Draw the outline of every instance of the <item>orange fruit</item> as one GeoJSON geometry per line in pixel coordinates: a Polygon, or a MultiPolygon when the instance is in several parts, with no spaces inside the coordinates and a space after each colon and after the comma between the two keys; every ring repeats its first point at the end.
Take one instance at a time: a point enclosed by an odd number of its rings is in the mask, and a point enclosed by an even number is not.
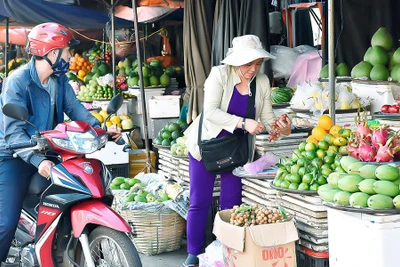
{"type": "Polygon", "coordinates": [[[306,142],[311,142],[317,145],[318,144],[318,140],[312,135],[311,135],[307,138],[306,142]]]}
{"type": "Polygon", "coordinates": [[[336,137],[339,136],[340,136],[340,135],[339,131],[343,128],[342,127],[338,125],[334,125],[334,127],[333,125],[329,131],[329,133],[336,137]]]}
{"type": "Polygon", "coordinates": [[[324,129],[324,128],[320,126],[317,126],[313,128],[312,132],[312,136],[313,136],[319,141],[323,139],[325,134],[328,132],[324,129]]]}
{"type": "Polygon", "coordinates": [[[322,127],[324,129],[328,131],[329,131],[332,126],[332,119],[327,115],[322,115],[318,120],[318,125],[322,127]]]}

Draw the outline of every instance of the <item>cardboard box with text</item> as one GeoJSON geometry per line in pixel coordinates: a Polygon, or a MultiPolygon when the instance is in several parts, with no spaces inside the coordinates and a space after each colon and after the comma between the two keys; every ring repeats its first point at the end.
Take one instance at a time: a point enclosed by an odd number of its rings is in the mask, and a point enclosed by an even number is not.
{"type": "Polygon", "coordinates": [[[244,227],[235,226],[229,223],[231,214],[231,210],[223,210],[216,215],[215,219],[213,232],[219,241],[224,244],[223,254],[225,266],[232,267],[296,267],[296,254],[295,241],[298,240],[298,232],[292,220],[277,223],[244,227]]]}

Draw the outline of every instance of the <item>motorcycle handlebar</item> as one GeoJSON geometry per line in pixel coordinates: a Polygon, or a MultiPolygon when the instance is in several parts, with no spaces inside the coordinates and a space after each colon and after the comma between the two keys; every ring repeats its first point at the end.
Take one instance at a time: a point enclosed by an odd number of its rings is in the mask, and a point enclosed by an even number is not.
{"type": "Polygon", "coordinates": [[[33,147],[35,144],[34,145],[32,141],[28,141],[20,143],[19,143],[7,145],[6,148],[12,150],[26,148],[33,147]]]}

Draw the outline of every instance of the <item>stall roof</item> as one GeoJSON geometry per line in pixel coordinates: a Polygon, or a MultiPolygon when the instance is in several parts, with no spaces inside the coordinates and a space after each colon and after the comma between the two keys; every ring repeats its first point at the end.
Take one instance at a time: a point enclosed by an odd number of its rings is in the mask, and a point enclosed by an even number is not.
{"type": "MultiPolygon", "coordinates": [[[[43,0],[0,0],[0,15],[4,19],[8,17],[22,23],[35,25],[40,23],[52,21],[57,22],[71,28],[97,29],[101,29],[105,27],[106,23],[110,21],[110,17],[108,13],[106,13],[73,5],[65,5],[47,2],[43,0]]],[[[133,22],[119,18],[115,18],[115,25],[119,28],[124,28],[133,27],[133,22]]]]}

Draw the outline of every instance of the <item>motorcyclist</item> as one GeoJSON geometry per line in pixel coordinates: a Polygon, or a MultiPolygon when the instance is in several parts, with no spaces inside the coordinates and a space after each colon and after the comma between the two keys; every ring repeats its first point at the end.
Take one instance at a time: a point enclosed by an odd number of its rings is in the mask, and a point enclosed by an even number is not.
{"type": "MultiPolygon", "coordinates": [[[[64,112],[71,120],[84,121],[95,127],[99,127],[100,123],[76,98],[75,94],[65,74],[69,68],[69,61],[71,57],[70,48],[80,43],[73,36],[70,30],[62,25],[50,22],[35,26],[28,35],[28,51],[32,58],[29,63],[16,70],[4,81],[2,93],[0,99],[1,108],[7,103],[14,103],[26,107],[29,113],[28,121],[37,126],[39,131],[50,130],[59,123],[64,121],[64,112]]],[[[17,158],[13,158],[14,151],[4,149],[6,145],[30,140],[31,136],[35,134],[35,128],[27,123],[5,116],[0,109],[0,262],[5,261],[17,226],[22,207],[23,200],[29,185],[31,175],[37,171],[44,177],[49,177],[51,168],[54,164],[51,158],[35,154],[31,151],[20,153],[17,158]]],[[[110,135],[115,139],[121,138],[121,129],[113,125],[108,130],[110,135]]]]}

